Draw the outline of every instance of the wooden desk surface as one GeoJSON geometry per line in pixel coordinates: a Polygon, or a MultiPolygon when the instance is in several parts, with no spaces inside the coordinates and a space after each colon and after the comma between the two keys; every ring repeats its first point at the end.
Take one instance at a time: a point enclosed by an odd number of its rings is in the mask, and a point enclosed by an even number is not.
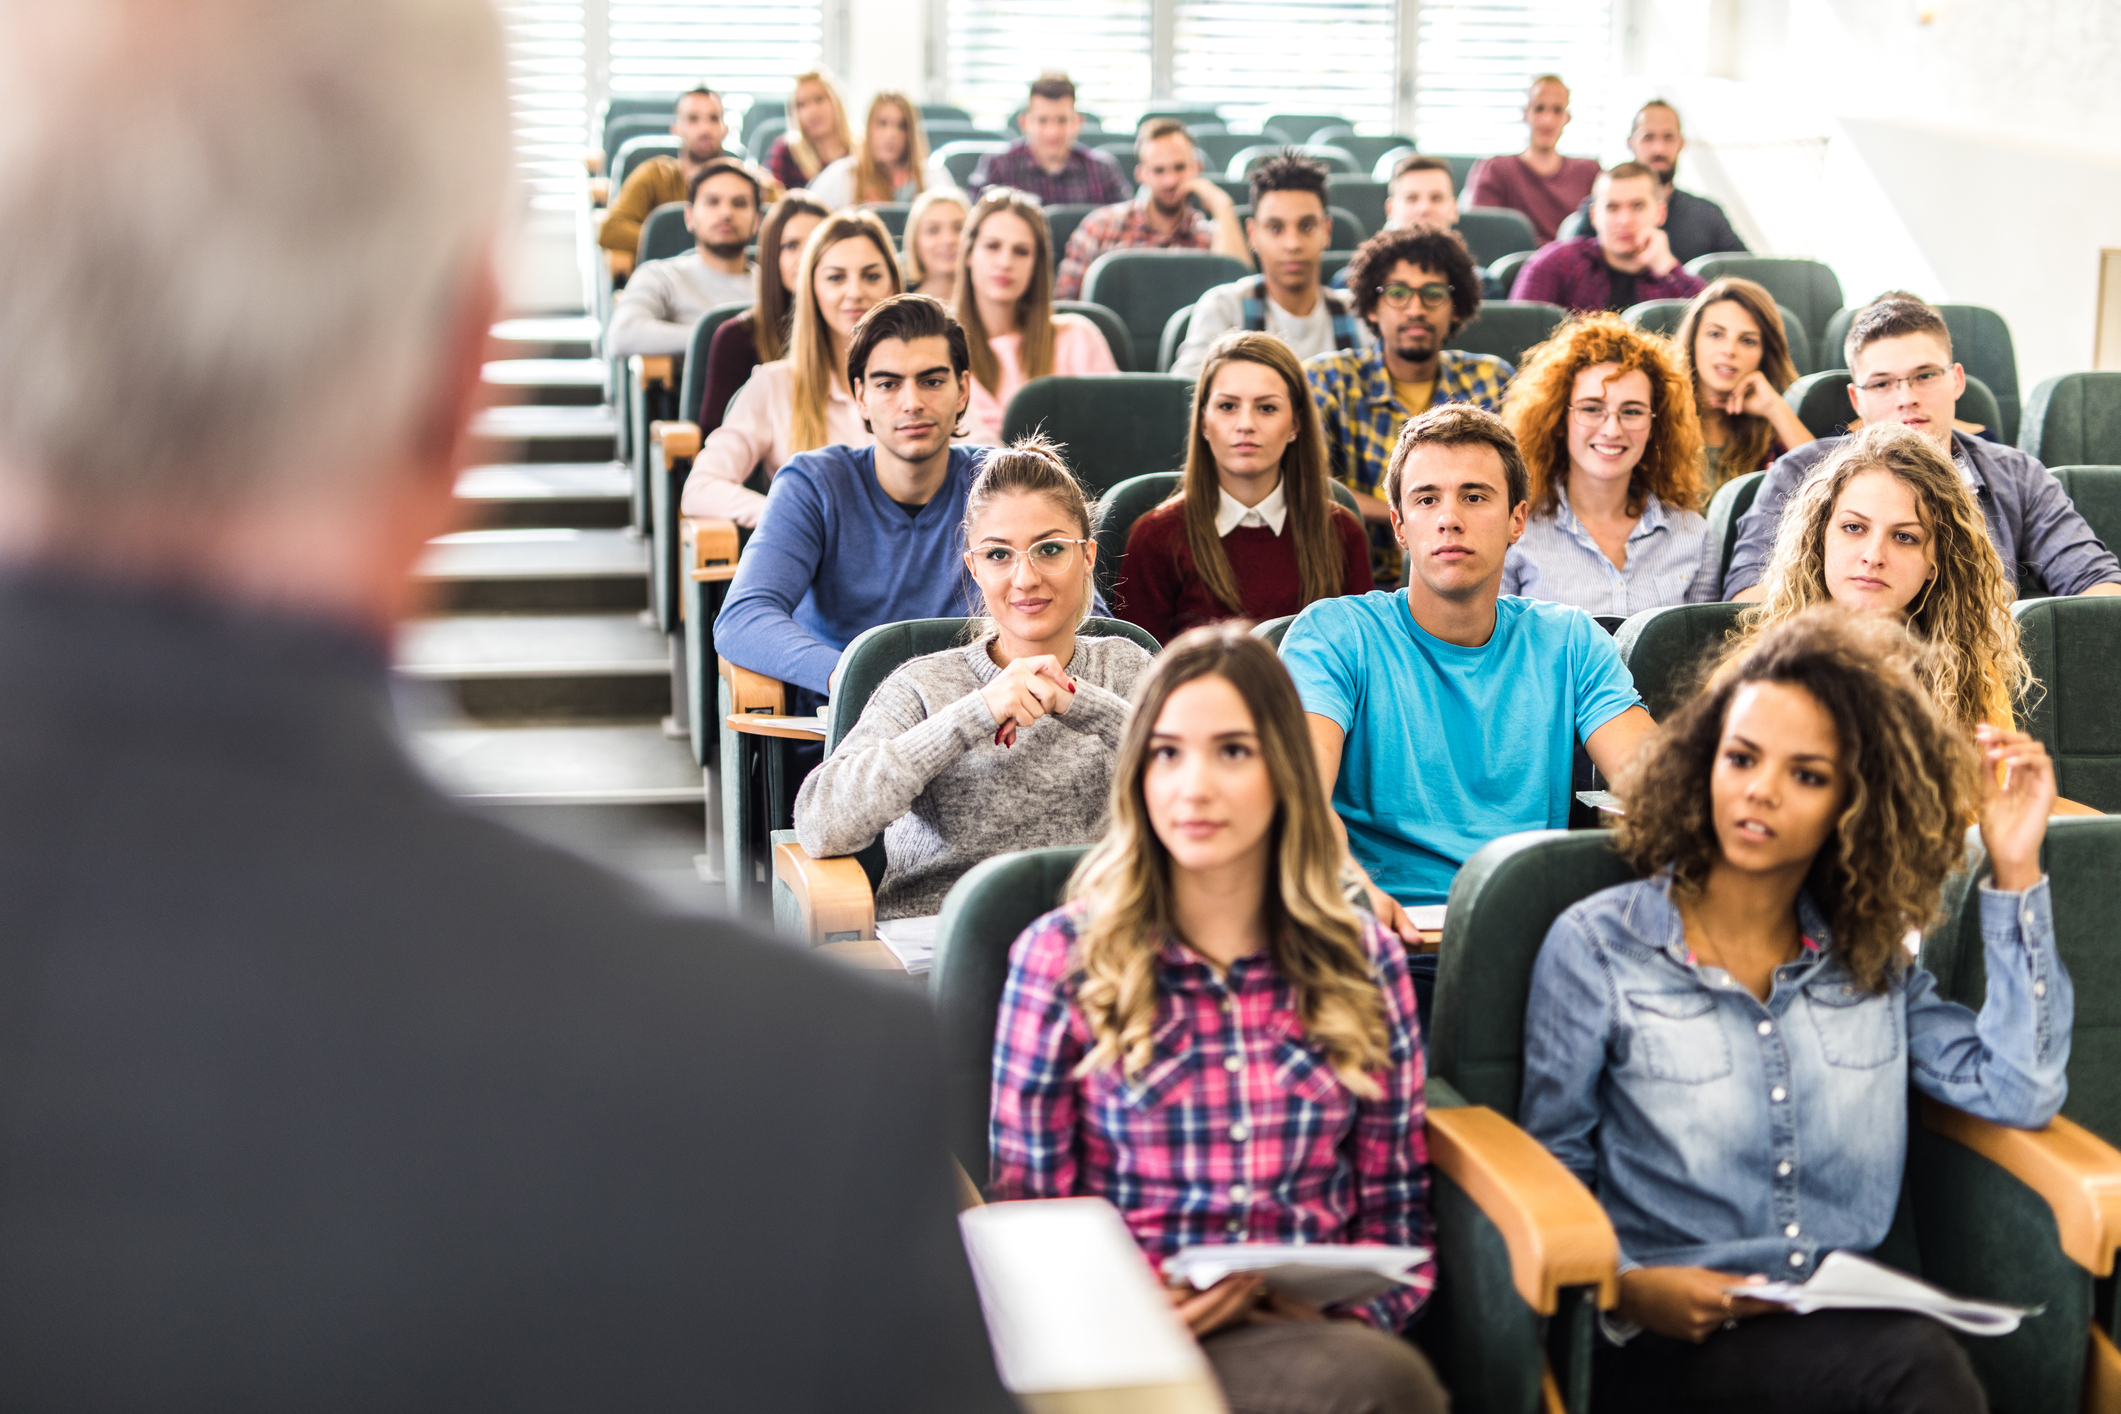
{"type": "Polygon", "coordinates": [[[860,969],[904,973],[903,964],[878,938],[862,939],[821,944],[814,951],[860,969]]]}
{"type": "Polygon", "coordinates": [[[740,734],[822,742],[826,739],[826,728],[815,715],[801,716],[780,716],[761,713],[739,713],[730,713],[726,720],[731,729],[740,734]]]}

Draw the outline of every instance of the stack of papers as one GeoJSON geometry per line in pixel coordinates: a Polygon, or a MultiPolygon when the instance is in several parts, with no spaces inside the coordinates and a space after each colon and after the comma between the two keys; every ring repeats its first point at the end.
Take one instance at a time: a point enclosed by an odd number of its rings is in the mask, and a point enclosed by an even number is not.
{"type": "Polygon", "coordinates": [[[1420,931],[1440,933],[1444,928],[1447,910],[1447,905],[1425,905],[1407,907],[1406,911],[1415,928],[1420,931]]]}
{"type": "Polygon", "coordinates": [[[1258,1273],[1271,1289],[1318,1307],[1369,1299],[1411,1279],[1412,1270],[1428,1259],[1430,1250],[1418,1247],[1322,1244],[1201,1244],[1183,1248],[1163,1263],[1166,1276],[1204,1290],[1233,1273],[1258,1273]]]}
{"type": "Polygon", "coordinates": [[[1821,1260],[1812,1278],[1804,1283],[1783,1282],[1731,1287],[1732,1294],[1782,1305],[1799,1315],[1821,1310],[1856,1309],[1900,1310],[1929,1316],[1964,1334],[1997,1337],[2014,1331],[2025,1316],[2040,1314],[2041,1307],[2019,1307],[1955,1297],[1907,1275],[1851,1253],[1835,1251],[1821,1260]]]}
{"type": "Polygon", "coordinates": [[[924,975],[931,970],[939,916],[921,916],[884,921],[877,925],[878,938],[899,961],[909,975],[924,975]]]}

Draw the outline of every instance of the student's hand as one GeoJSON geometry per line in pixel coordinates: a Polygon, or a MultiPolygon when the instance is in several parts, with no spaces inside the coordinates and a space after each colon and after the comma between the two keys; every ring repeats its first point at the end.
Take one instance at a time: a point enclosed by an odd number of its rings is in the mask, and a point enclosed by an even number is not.
{"type": "Polygon", "coordinates": [[[1638,255],[1652,274],[1660,278],[1670,273],[1679,263],[1671,250],[1667,233],[1659,226],[1650,230],[1644,238],[1638,251],[1638,255]]]}
{"type": "Polygon", "coordinates": [[[1358,492],[1356,496],[1357,503],[1365,520],[1388,525],[1391,521],[1391,508],[1389,503],[1379,494],[1358,492]]]}
{"type": "Polygon", "coordinates": [[[1372,912],[1382,926],[1409,947],[1421,943],[1419,931],[1402,905],[1364,875],[1361,882],[1371,904],[1372,912]]]}
{"type": "Polygon", "coordinates": [[[1076,691],[1074,682],[1054,655],[1038,655],[1014,660],[979,694],[999,726],[996,736],[997,744],[1013,745],[1018,730],[1050,712],[1065,713],[1076,691]]]}
{"type": "Polygon", "coordinates": [[[1620,1274],[1619,1315],[1663,1336],[1699,1343],[1727,1322],[1784,1309],[1776,1305],[1733,1294],[1732,1287],[1765,1283],[1766,1277],[1758,1274],[1742,1277],[1698,1267],[1642,1267],[1620,1274]]]}
{"type": "Polygon", "coordinates": [[[1211,217],[1224,217],[1234,211],[1235,204],[1227,193],[1204,174],[1195,178],[1187,187],[1187,194],[1195,198],[1211,217]]]}
{"type": "Polygon", "coordinates": [[[1174,1307],[1196,1337],[1204,1336],[1229,1325],[1243,1321],[1264,1292],[1264,1281],[1255,1273],[1236,1273],[1225,1278],[1206,1289],[1197,1291],[1189,1284],[1167,1285],[1166,1292],[1174,1307]]]}
{"type": "Polygon", "coordinates": [[[1731,391],[1716,398],[1718,410],[1729,416],[1749,416],[1770,418],[1776,405],[1788,406],[1786,402],[1773,388],[1763,373],[1757,369],[1745,375],[1731,391]]]}
{"type": "Polygon", "coordinates": [[[2030,735],[1984,723],[1975,728],[1976,745],[1982,754],[1983,797],[1980,824],[1984,845],[1990,855],[1994,889],[2016,892],[2032,887],[2041,877],[2039,852],[2057,796],[2053,767],[2046,748],[2030,735]]]}
{"type": "Polygon", "coordinates": [[[1264,1291],[1258,1303],[1248,1313],[1248,1323],[1255,1324],[1296,1323],[1323,1323],[1330,1318],[1317,1307],[1281,1292],[1269,1288],[1264,1291]]]}

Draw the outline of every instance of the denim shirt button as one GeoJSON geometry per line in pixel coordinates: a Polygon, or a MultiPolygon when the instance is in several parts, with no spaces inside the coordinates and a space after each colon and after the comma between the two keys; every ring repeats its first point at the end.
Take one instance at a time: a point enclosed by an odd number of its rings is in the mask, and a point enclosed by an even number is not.
{"type": "Polygon", "coordinates": [[[1249,1126],[1243,1122],[1237,1122],[1230,1126],[1229,1135],[1232,1141],[1243,1142],[1249,1137],[1249,1126]]]}
{"type": "Polygon", "coordinates": [[[2036,980],[2032,987],[2032,992],[2035,997],[2044,997],[2046,994],[2046,984],[2044,980],[2036,980]]]}
{"type": "Polygon", "coordinates": [[[1770,1094],[1771,1100],[1778,1103],[1784,1101],[1787,1095],[1786,1089],[1781,1086],[1776,1086],[1771,1089],[1770,1094]]]}
{"type": "Polygon", "coordinates": [[[1778,1176],[1787,1176],[1791,1174],[1793,1166],[1789,1161],[1785,1160],[1778,1163],[1776,1170],[1778,1176]]]}
{"type": "Polygon", "coordinates": [[[1800,1252],[1792,1252],[1789,1258],[1789,1262],[1792,1267],[1801,1267],[1804,1263],[1804,1255],[1800,1252]]]}
{"type": "Polygon", "coordinates": [[[1784,1230],[1787,1237],[1794,1238],[1798,1236],[1800,1231],[1800,1224],[1793,1222],[1786,1225],[1784,1230]]]}
{"type": "Polygon", "coordinates": [[[1756,1029],[1759,1035],[1765,1037],[1773,1034],[1774,1026],[1772,1021],[1766,1020],[1761,1020],[1757,1025],[1756,1029]]]}

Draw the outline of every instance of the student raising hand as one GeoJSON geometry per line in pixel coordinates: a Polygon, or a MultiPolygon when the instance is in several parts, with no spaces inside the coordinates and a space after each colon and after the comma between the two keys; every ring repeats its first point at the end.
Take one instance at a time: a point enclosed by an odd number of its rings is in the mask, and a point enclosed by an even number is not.
{"type": "Polygon", "coordinates": [[[1993,888],[2017,893],[2036,885],[2041,878],[2040,849],[2058,797],[2052,762],[2044,745],[2026,733],[1984,723],[1976,728],[1975,738],[1984,763],[1980,829],[1993,869],[1993,888]]]}

